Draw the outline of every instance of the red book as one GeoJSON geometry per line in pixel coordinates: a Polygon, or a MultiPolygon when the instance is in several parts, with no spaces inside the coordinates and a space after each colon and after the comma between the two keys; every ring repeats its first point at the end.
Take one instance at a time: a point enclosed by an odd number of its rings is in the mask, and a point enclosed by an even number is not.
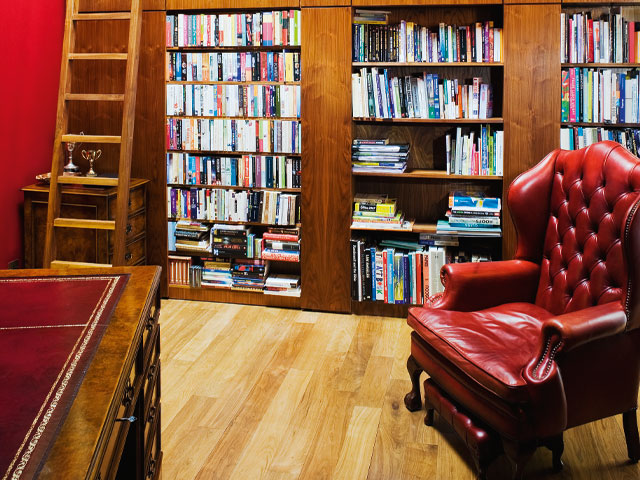
{"type": "Polygon", "coordinates": [[[570,67],[569,72],[569,122],[576,122],[576,86],[575,69],[570,67]]]}
{"type": "Polygon", "coordinates": [[[593,32],[593,20],[588,18],[587,23],[587,62],[594,62],[594,53],[593,32]]]}
{"type": "Polygon", "coordinates": [[[423,295],[422,304],[428,300],[430,292],[429,287],[429,277],[428,273],[429,271],[429,256],[427,251],[422,256],[422,266],[423,276],[422,281],[423,291],[423,295]]]}
{"type": "Polygon", "coordinates": [[[262,238],[265,240],[289,241],[293,241],[295,242],[299,241],[299,236],[290,234],[285,234],[265,232],[262,238]]]}
{"type": "Polygon", "coordinates": [[[416,279],[415,287],[416,286],[415,292],[416,298],[416,304],[423,304],[422,295],[422,276],[423,268],[422,270],[423,259],[424,253],[418,252],[415,255],[416,279]]]}
{"type": "Polygon", "coordinates": [[[261,81],[268,81],[268,59],[267,52],[260,52],[260,61],[261,73],[260,77],[261,81]]]}

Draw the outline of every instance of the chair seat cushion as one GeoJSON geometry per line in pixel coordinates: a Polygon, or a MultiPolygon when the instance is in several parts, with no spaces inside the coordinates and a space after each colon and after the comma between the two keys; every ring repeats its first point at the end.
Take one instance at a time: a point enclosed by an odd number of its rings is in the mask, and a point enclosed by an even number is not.
{"type": "Polygon", "coordinates": [[[440,353],[438,361],[444,369],[464,383],[478,384],[492,392],[498,397],[510,402],[521,402],[529,400],[525,389],[526,383],[522,375],[523,369],[537,353],[542,322],[553,315],[546,310],[531,303],[509,303],[484,310],[472,312],[464,312],[441,310],[430,308],[413,308],[409,310],[408,323],[425,343],[435,351],[440,353]]]}

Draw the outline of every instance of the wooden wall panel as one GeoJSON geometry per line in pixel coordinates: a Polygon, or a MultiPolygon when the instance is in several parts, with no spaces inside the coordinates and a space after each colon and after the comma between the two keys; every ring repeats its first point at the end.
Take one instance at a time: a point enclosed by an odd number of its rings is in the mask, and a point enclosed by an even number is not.
{"type": "Polygon", "coordinates": [[[352,0],[300,0],[301,6],[304,7],[313,7],[334,6],[349,6],[352,4],[352,0]]]}
{"type": "Polygon", "coordinates": [[[261,9],[268,10],[287,7],[288,8],[298,8],[300,5],[300,0],[166,0],[166,10],[197,9],[206,9],[210,10],[217,9],[261,9]]]}
{"type": "Polygon", "coordinates": [[[350,258],[349,247],[351,212],[351,165],[350,154],[351,132],[351,24],[351,8],[304,8],[302,15],[302,182],[302,308],[350,312],[350,258]]]}
{"type": "Polygon", "coordinates": [[[143,16],[141,54],[139,67],[132,168],[131,173],[133,177],[148,179],[147,192],[147,264],[162,266],[161,295],[167,296],[167,247],[166,178],[164,110],[165,98],[164,69],[165,59],[165,12],[145,12],[143,16]]]}
{"type": "MultiPolygon", "coordinates": [[[[131,0],[78,0],[79,11],[84,12],[98,12],[121,11],[130,10],[131,0]]],[[[165,0],[142,0],[143,10],[164,10],[165,6],[165,0]]]]}
{"type": "Polygon", "coordinates": [[[501,1],[491,0],[352,0],[351,4],[354,6],[366,6],[370,7],[391,6],[440,6],[463,5],[495,4],[501,3],[501,1]]]}
{"type": "MultiPolygon", "coordinates": [[[[504,5],[504,42],[505,56],[504,109],[505,131],[504,184],[505,201],[507,190],[512,180],[519,174],[537,163],[548,153],[559,146],[560,124],[560,94],[561,88],[560,73],[560,4],[546,4],[542,5],[504,5]]],[[[504,233],[503,245],[504,258],[511,258],[515,250],[516,237],[509,213],[506,209],[503,213],[504,233]]]]}

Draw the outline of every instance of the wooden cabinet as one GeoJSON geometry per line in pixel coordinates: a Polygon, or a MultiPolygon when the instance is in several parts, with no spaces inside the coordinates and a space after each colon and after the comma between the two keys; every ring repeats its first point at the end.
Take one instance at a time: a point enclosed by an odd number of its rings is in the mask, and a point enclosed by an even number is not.
{"type": "MultiPolygon", "coordinates": [[[[41,268],[42,264],[49,189],[47,185],[32,185],[22,189],[24,193],[24,214],[25,268],[41,268]]],[[[113,244],[112,232],[101,230],[58,229],[57,234],[58,249],[60,260],[65,260],[103,264],[111,263],[113,244]]],[[[101,220],[114,220],[115,214],[116,188],[82,187],[62,188],[61,216],[66,217],[101,220]]],[[[142,265],[146,263],[146,219],[147,215],[146,204],[146,192],[147,180],[131,179],[130,189],[125,258],[127,265],[142,265]]]]}

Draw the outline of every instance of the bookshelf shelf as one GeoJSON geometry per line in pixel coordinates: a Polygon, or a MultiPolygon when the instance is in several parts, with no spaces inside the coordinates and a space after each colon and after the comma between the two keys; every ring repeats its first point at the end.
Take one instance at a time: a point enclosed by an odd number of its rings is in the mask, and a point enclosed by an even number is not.
{"type": "Polygon", "coordinates": [[[167,118],[184,119],[208,119],[231,120],[261,120],[294,121],[298,121],[301,119],[297,117],[282,117],[268,116],[262,117],[246,116],[242,117],[238,116],[237,117],[227,116],[214,116],[184,115],[167,115],[167,118]]]}
{"type": "Polygon", "coordinates": [[[352,65],[354,68],[369,67],[419,67],[436,68],[459,67],[503,67],[505,63],[499,62],[353,62],[352,65]]]}
{"type": "Polygon", "coordinates": [[[289,308],[300,308],[301,304],[301,298],[281,295],[274,295],[261,293],[210,287],[193,287],[182,285],[169,284],[168,292],[170,298],[189,300],[209,301],[241,304],[256,305],[262,305],[289,308]]]}
{"type": "Polygon", "coordinates": [[[167,81],[166,83],[170,85],[290,85],[294,86],[296,85],[300,85],[300,82],[294,81],[216,81],[208,80],[206,81],[167,81]]]}
{"type": "Polygon", "coordinates": [[[383,177],[403,179],[423,178],[426,179],[448,179],[453,181],[458,180],[471,180],[502,181],[503,176],[462,175],[452,174],[448,174],[443,170],[414,169],[399,173],[352,172],[353,176],[362,177],[383,177]]]}
{"type": "Polygon", "coordinates": [[[429,233],[436,234],[436,224],[426,223],[421,223],[415,222],[410,226],[412,227],[407,229],[397,228],[389,228],[377,227],[369,228],[351,227],[351,231],[362,231],[385,232],[397,232],[424,233],[429,233]]]}
{"type": "Polygon", "coordinates": [[[202,154],[220,156],[238,156],[249,155],[272,156],[302,157],[301,153],[270,152],[259,151],[255,152],[243,151],[223,151],[201,150],[168,150],[166,152],[175,153],[202,154]]]}
{"type": "Polygon", "coordinates": [[[640,128],[640,123],[620,123],[622,122],[614,123],[590,122],[561,122],[561,126],[570,126],[593,127],[618,128],[640,128]]]}
{"type": "Polygon", "coordinates": [[[562,68],[567,67],[567,68],[572,67],[597,68],[640,68],[640,63],[562,63],[561,66],[562,68]]]}
{"type": "Polygon", "coordinates": [[[254,187],[236,186],[226,185],[204,184],[184,184],[170,183],[166,186],[177,188],[197,188],[220,189],[230,190],[253,191],[274,191],[286,193],[300,193],[302,188],[274,188],[254,187]]]}
{"type": "Polygon", "coordinates": [[[284,225],[255,222],[226,221],[222,220],[195,219],[168,217],[167,220],[170,221],[177,221],[184,220],[192,222],[196,222],[206,224],[213,224],[236,225],[258,226],[271,227],[290,228],[303,226],[299,223],[292,225],[284,225]]]}
{"type": "Polygon", "coordinates": [[[300,51],[302,47],[291,45],[278,45],[276,46],[235,46],[231,47],[213,46],[195,46],[173,47],[167,47],[166,50],[170,52],[172,51],[187,52],[208,52],[212,51],[217,52],[232,52],[255,51],[262,52],[260,51],[269,52],[292,51],[300,51]]]}
{"type": "Polygon", "coordinates": [[[410,124],[480,124],[500,124],[504,123],[504,119],[501,117],[494,117],[486,119],[471,119],[467,118],[455,119],[434,119],[412,118],[377,118],[355,117],[354,116],[353,121],[363,123],[387,123],[410,124]]]}

